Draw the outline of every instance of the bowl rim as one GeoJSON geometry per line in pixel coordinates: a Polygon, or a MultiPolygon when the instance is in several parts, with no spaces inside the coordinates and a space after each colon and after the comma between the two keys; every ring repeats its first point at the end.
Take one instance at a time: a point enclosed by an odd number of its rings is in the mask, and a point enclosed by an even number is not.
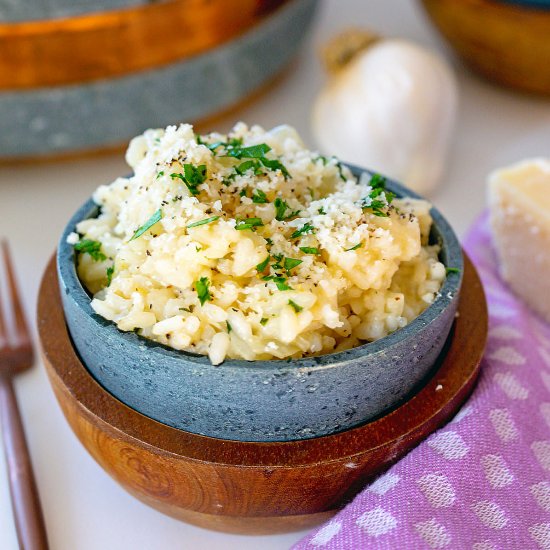
{"type": "MultiPolygon", "coordinates": [[[[453,229],[441,213],[432,205],[430,212],[433,221],[431,229],[436,228],[441,242],[441,255],[445,256],[445,266],[459,269],[459,273],[448,274],[434,301],[418,316],[405,326],[382,338],[342,351],[315,356],[308,356],[297,359],[292,358],[264,360],[227,359],[215,368],[211,363],[208,356],[175,349],[132,332],[121,331],[114,323],[100,316],[92,309],[90,296],[83,286],[77,274],[73,246],[66,241],[69,234],[75,231],[77,223],[90,217],[99,207],[90,197],[71,217],[60,238],[57,251],[57,270],[63,294],[72,299],[77,306],[96,324],[116,337],[125,340],[131,345],[139,346],[143,351],[148,350],[182,362],[182,366],[189,363],[196,367],[214,368],[228,370],[235,369],[260,369],[264,372],[289,370],[334,368],[356,360],[358,356],[386,354],[391,348],[415,336],[437,320],[458,297],[463,279],[464,265],[461,245],[453,229]],[[69,289],[76,289],[76,294],[69,289]]],[[[386,187],[400,198],[424,199],[420,195],[388,177],[386,187]]],[[[357,179],[364,173],[372,176],[376,172],[343,162],[357,179]]]]}

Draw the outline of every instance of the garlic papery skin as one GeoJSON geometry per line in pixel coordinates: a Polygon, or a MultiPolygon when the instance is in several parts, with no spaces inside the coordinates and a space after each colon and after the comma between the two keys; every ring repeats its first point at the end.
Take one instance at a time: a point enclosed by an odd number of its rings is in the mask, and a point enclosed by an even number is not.
{"type": "Polygon", "coordinates": [[[322,151],[336,156],[345,161],[377,171],[401,182],[419,193],[428,194],[434,190],[442,177],[455,123],[458,99],[457,84],[452,70],[441,57],[421,47],[404,40],[390,39],[378,41],[358,53],[339,70],[335,72],[317,98],[313,108],[312,119],[313,133],[322,151]]]}

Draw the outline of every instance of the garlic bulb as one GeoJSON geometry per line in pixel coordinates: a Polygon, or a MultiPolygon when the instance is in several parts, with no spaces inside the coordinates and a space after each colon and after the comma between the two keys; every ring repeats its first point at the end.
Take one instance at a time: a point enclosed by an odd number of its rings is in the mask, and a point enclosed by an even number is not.
{"type": "Polygon", "coordinates": [[[435,188],[443,172],[457,110],[457,87],[454,75],[447,63],[437,55],[408,41],[395,39],[377,40],[361,31],[355,31],[339,37],[328,46],[325,61],[332,75],[326,87],[320,93],[313,108],[312,127],[320,148],[346,161],[378,171],[401,182],[420,193],[428,193],[435,188]]]}

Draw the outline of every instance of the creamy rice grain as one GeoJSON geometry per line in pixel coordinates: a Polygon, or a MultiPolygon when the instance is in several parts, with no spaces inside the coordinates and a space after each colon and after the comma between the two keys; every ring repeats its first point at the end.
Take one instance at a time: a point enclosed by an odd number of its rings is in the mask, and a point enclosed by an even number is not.
{"type": "Polygon", "coordinates": [[[364,175],[359,181],[337,159],[323,157],[306,149],[294,129],[284,125],[268,131],[240,123],[227,135],[196,136],[190,124],[149,131],[131,141],[126,157],[135,174],[99,188],[93,198],[102,210],[97,218],[80,222],[70,240],[78,252],[78,275],[93,295],[92,308],[124,331],[136,330],[143,336],[177,349],[210,356],[212,364],[220,364],[226,357],[251,360],[293,358],[347,349],[382,337],[406,325],[433,302],[445,277],[445,269],[438,259],[438,247],[427,244],[431,224],[430,205],[424,201],[395,198],[385,190],[383,177],[364,175]]]}

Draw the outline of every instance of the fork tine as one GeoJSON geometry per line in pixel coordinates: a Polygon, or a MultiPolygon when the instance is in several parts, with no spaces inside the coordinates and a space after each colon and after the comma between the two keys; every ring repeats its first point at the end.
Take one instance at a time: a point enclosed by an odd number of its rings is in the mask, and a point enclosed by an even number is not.
{"type": "Polygon", "coordinates": [[[2,239],[1,243],[5,268],[7,276],[8,285],[15,322],[16,335],[19,345],[25,345],[31,342],[30,332],[23,310],[16,282],[9,249],[6,239],[2,239]]]}

